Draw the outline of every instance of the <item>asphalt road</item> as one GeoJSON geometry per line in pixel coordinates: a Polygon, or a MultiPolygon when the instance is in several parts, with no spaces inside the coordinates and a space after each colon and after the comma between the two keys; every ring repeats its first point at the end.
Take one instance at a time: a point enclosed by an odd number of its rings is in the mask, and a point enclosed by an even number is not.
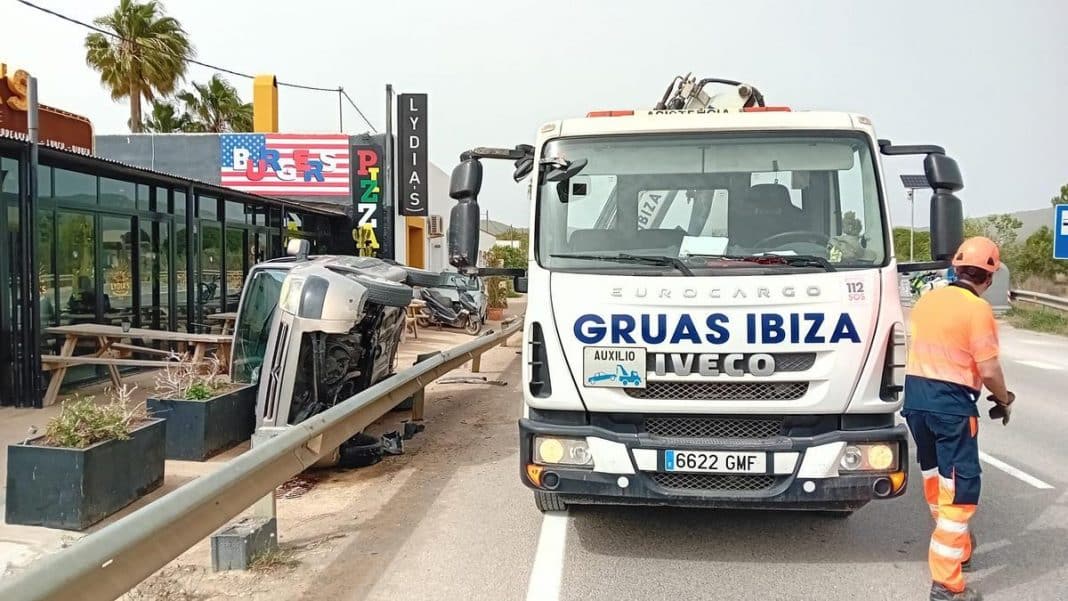
{"type": "MultiPolygon", "coordinates": [[[[315,597],[346,599],[483,599],[804,600],[926,600],[929,583],[926,561],[930,522],[914,465],[906,498],[869,505],[846,520],[795,513],[602,507],[572,508],[568,513],[542,516],[534,507],[530,492],[519,483],[515,420],[519,415],[519,357],[511,356],[499,364],[508,386],[486,390],[482,399],[434,429],[457,427],[463,433],[477,420],[477,436],[440,442],[432,430],[411,466],[417,469],[401,491],[393,522],[382,524],[362,542],[363,555],[347,555],[323,569],[315,597]]],[[[1003,363],[1010,386],[1019,398],[1009,427],[987,420],[981,426],[984,478],[981,504],[973,525],[979,541],[970,582],[990,600],[1068,600],[1068,470],[1068,339],[1002,328],[1003,363]]]]}

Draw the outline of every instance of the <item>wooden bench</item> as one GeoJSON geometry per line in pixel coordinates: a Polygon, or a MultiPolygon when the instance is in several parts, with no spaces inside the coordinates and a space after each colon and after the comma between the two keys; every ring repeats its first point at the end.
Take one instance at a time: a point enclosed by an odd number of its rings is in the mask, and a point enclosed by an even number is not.
{"type": "Polygon", "coordinates": [[[58,355],[47,355],[42,357],[42,368],[53,372],[42,403],[47,406],[55,402],[68,368],[75,365],[99,365],[106,366],[113,384],[116,388],[122,385],[119,367],[152,367],[161,368],[176,364],[173,360],[134,359],[121,356],[134,352],[171,356],[170,351],[135,345],[122,341],[150,340],[176,343],[187,347],[185,353],[179,355],[180,360],[199,364],[206,361],[208,347],[217,347],[224,370],[228,370],[228,363],[233,337],[229,335],[196,334],[114,326],[88,323],[51,327],[45,330],[46,334],[64,336],[64,342],[58,355]],[[97,348],[94,354],[74,356],[74,351],[81,340],[92,342],[97,348]]]}
{"type": "Polygon", "coordinates": [[[111,349],[115,349],[139,353],[154,354],[168,357],[172,356],[181,357],[186,353],[172,351],[164,349],[158,349],[150,347],[144,347],[130,344],[120,343],[112,343],[110,346],[111,349]]]}
{"type": "Polygon", "coordinates": [[[156,367],[161,368],[176,365],[178,361],[149,360],[103,357],[92,355],[71,356],[49,355],[41,355],[42,371],[51,371],[65,366],[76,365],[108,365],[122,367],[156,367]]]}

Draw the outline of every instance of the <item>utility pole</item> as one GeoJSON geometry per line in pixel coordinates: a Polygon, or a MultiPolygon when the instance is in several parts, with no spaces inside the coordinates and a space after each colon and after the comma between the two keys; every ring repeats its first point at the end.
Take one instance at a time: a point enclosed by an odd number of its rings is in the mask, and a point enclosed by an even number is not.
{"type": "Polygon", "coordinates": [[[339,86],[338,91],[338,107],[339,129],[339,133],[344,133],[343,114],[343,88],[339,86]]]}
{"type": "MultiPolygon", "coordinates": [[[[395,187],[394,183],[393,106],[393,88],[391,84],[386,84],[385,123],[385,133],[382,181],[383,185],[380,197],[381,201],[381,211],[379,215],[381,234],[379,256],[385,258],[396,259],[394,208],[395,187]]],[[[406,263],[409,257],[405,257],[406,263]]]]}
{"type": "Polygon", "coordinates": [[[914,189],[910,188],[907,191],[907,197],[910,207],[910,246],[909,261],[914,263],[914,248],[915,226],[914,195],[914,189]]]}
{"type": "Polygon", "coordinates": [[[29,368],[22,379],[23,391],[38,407],[41,400],[41,369],[40,359],[41,337],[40,306],[38,301],[39,283],[39,272],[37,266],[37,231],[39,126],[38,80],[32,76],[28,79],[28,102],[27,131],[30,143],[26,172],[25,199],[20,217],[21,255],[22,276],[20,286],[22,316],[21,323],[24,359],[29,368]]]}

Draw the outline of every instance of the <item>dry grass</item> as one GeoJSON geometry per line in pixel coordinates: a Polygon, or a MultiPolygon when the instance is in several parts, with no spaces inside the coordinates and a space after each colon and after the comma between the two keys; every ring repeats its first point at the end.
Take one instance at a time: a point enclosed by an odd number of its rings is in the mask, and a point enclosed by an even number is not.
{"type": "Polygon", "coordinates": [[[49,446],[72,448],[86,448],[96,443],[108,440],[125,440],[129,438],[130,432],[146,419],[145,404],[132,402],[132,395],[137,387],[130,388],[125,384],[113,393],[109,391],[110,401],[105,404],[97,404],[92,396],[84,397],[77,395],[63,402],[59,414],[50,420],[46,428],[45,436],[39,443],[49,446]]]}
{"type": "Polygon", "coordinates": [[[269,551],[256,556],[250,564],[249,569],[254,572],[265,573],[275,571],[281,569],[292,569],[300,564],[292,550],[279,547],[277,547],[269,551]]]}
{"type": "Polygon", "coordinates": [[[1018,306],[1005,314],[1005,318],[1015,327],[1042,332],[1068,336],[1068,314],[1051,309],[1041,308],[1023,308],[1018,306]]]}
{"type": "Polygon", "coordinates": [[[205,595],[195,592],[196,586],[203,576],[195,567],[184,568],[179,566],[174,568],[165,568],[156,574],[150,577],[133,589],[120,597],[120,601],[200,601],[207,598],[205,595]]]}
{"type": "Polygon", "coordinates": [[[1017,289],[1035,292],[1060,296],[1068,295],[1068,286],[1046,279],[1033,276],[1030,276],[1013,288],[1017,289]]]}

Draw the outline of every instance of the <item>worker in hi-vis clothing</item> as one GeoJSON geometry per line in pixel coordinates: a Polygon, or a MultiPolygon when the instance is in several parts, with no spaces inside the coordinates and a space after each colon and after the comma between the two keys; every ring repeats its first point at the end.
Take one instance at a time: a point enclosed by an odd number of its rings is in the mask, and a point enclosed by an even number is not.
{"type": "Polygon", "coordinates": [[[990,286],[1001,262],[998,246],[988,238],[976,237],[965,240],[951,260],[957,280],[945,287],[927,292],[915,305],[910,315],[909,344],[902,413],[915,441],[924,484],[924,494],[936,524],[929,547],[929,565],[933,581],[930,594],[931,601],[977,601],[982,595],[966,587],[962,572],[969,569],[975,540],[967,524],[975,512],[980,493],[980,471],[977,441],[979,411],[976,407],[983,385],[992,393],[986,400],[995,402],[988,415],[1007,424],[1014,395],[1007,390],[1000,362],[997,326],[991,307],[981,296],[990,286]]]}

